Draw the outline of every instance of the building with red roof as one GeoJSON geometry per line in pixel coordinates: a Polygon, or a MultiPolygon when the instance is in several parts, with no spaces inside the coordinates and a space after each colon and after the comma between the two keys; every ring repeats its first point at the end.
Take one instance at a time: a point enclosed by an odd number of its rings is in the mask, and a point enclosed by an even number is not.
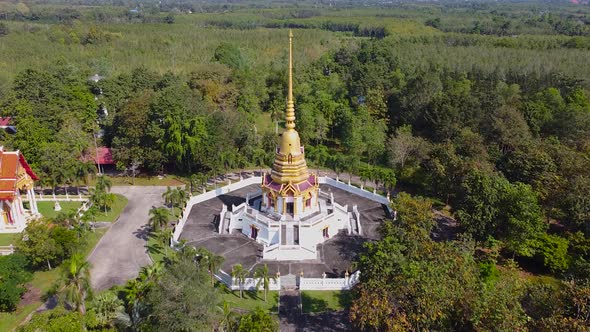
{"type": "Polygon", "coordinates": [[[4,129],[5,131],[6,132],[10,134],[15,134],[16,132],[16,128],[13,124],[12,126],[12,118],[10,117],[0,117],[0,129],[4,129]]]}
{"type": "Polygon", "coordinates": [[[38,209],[34,191],[34,181],[39,179],[28,164],[20,151],[6,151],[0,145],[0,212],[1,216],[0,225],[0,233],[15,233],[22,232],[29,220],[35,219],[40,216],[38,209]],[[28,202],[28,209],[23,204],[23,194],[28,202]]]}

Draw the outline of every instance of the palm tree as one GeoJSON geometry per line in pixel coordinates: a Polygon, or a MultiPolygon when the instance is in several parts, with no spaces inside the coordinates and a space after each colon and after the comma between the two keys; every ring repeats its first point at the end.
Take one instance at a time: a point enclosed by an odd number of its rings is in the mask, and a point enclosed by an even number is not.
{"type": "Polygon", "coordinates": [[[109,192],[112,186],[112,183],[109,177],[104,175],[102,175],[97,177],[96,185],[95,186],[96,190],[100,191],[109,192]]]}
{"type": "Polygon", "coordinates": [[[82,314],[86,312],[85,305],[85,300],[91,291],[90,284],[90,264],[85,259],[83,255],[77,253],[71,256],[69,261],[65,266],[63,278],[65,285],[64,290],[66,302],[77,310],[82,314]]]}
{"type": "Polygon", "coordinates": [[[162,194],[162,198],[164,199],[165,206],[166,205],[170,207],[172,206],[173,199],[175,192],[175,190],[169,186],[168,186],[166,191],[162,194]]]}
{"type": "Polygon", "coordinates": [[[391,169],[386,169],[382,174],[382,179],[383,184],[386,189],[388,195],[390,195],[393,190],[395,187],[397,180],[394,171],[391,169]]]}
{"type": "Polygon", "coordinates": [[[170,241],[172,238],[173,234],[171,229],[162,229],[164,230],[160,230],[157,234],[157,237],[163,245],[165,253],[164,254],[166,258],[168,256],[167,249],[170,245],[170,241]]]}
{"type": "Polygon", "coordinates": [[[221,319],[219,323],[219,331],[229,331],[233,330],[234,324],[234,314],[230,307],[228,302],[224,300],[223,302],[223,306],[219,308],[222,314],[221,319]]]}
{"type": "Polygon", "coordinates": [[[182,188],[176,188],[174,191],[173,197],[173,201],[172,203],[174,207],[181,209],[185,207],[187,199],[188,199],[188,195],[186,191],[181,189],[182,188]]]}
{"type": "Polygon", "coordinates": [[[130,326],[130,316],[125,312],[125,308],[123,303],[111,290],[98,295],[91,301],[90,308],[95,314],[96,319],[99,326],[107,329],[111,329],[117,326],[124,328],[130,326]]]}
{"type": "Polygon", "coordinates": [[[243,286],[245,282],[245,280],[249,272],[243,268],[244,267],[240,264],[237,264],[233,265],[231,274],[234,279],[238,282],[240,298],[244,297],[243,296],[243,286]]]}
{"type": "Polygon", "coordinates": [[[123,289],[123,293],[125,296],[125,300],[127,304],[127,311],[131,319],[131,325],[137,328],[142,319],[141,313],[143,306],[142,300],[148,288],[147,284],[138,279],[132,279],[127,282],[123,289]]]}
{"type": "Polygon", "coordinates": [[[254,274],[254,278],[255,278],[259,279],[258,280],[256,284],[257,291],[261,285],[262,286],[264,291],[264,300],[266,303],[267,299],[267,294],[270,288],[270,280],[272,280],[276,281],[276,276],[270,274],[268,268],[267,264],[264,264],[264,266],[257,269],[254,274]]]}
{"type": "Polygon", "coordinates": [[[89,162],[85,163],[81,162],[77,164],[75,171],[75,178],[77,185],[77,192],[79,196],[80,194],[80,184],[82,183],[87,184],[88,180],[88,176],[93,174],[95,171],[95,167],[93,163],[89,162]]]}
{"type": "Polygon", "coordinates": [[[214,276],[215,274],[219,269],[223,263],[224,259],[222,256],[216,255],[212,253],[211,253],[207,259],[207,264],[208,268],[211,278],[211,283],[213,287],[215,282],[214,276]]]}
{"type": "Polygon", "coordinates": [[[155,282],[161,275],[163,271],[163,263],[159,262],[156,262],[153,264],[145,266],[140,269],[139,276],[138,278],[145,284],[149,284],[155,282]]]}
{"type": "Polygon", "coordinates": [[[155,232],[157,232],[161,227],[165,227],[170,219],[170,214],[168,209],[161,207],[155,208],[157,207],[153,207],[149,212],[150,218],[149,220],[151,229],[155,232]]]}

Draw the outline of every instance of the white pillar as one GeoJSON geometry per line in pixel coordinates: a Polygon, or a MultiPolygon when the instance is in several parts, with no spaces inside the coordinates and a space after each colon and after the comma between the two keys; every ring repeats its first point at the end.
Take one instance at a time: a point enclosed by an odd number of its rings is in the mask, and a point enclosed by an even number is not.
{"type": "Polygon", "coordinates": [[[30,189],[31,195],[31,199],[32,205],[34,208],[34,213],[39,213],[36,199],[35,194],[34,188],[32,188],[30,189]]]}

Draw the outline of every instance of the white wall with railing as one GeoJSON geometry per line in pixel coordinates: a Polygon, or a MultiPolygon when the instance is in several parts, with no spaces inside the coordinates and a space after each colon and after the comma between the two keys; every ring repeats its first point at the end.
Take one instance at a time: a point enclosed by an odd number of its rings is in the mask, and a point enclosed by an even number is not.
{"type": "Polygon", "coordinates": [[[383,196],[354,186],[344,182],[338,181],[328,177],[319,177],[318,179],[320,184],[327,184],[337,188],[351,193],[371,200],[389,206],[390,202],[388,198],[383,196]]]}
{"type": "MultiPolygon", "coordinates": [[[[223,282],[226,286],[232,290],[239,290],[240,288],[238,281],[230,275],[222,270],[219,270],[215,275],[215,277],[218,281],[223,282]]],[[[245,278],[244,282],[241,286],[242,286],[242,290],[257,290],[255,289],[263,290],[263,284],[259,278],[245,278]]],[[[280,277],[272,276],[275,278],[269,280],[269,290],[273,291],[280,290],[281,287],[280,282],[280,277]]]]}
{"type": "Polygon", "coordinates": [[[349,290],[355,285],[359,282],[360,271],[356,271],[356,272],[344,278],[328,278],[324,276],[323,278],[313,278],[299,277],[299,290],[349,290]]]}
{"type": "Polygon", "coordinates": [[[172,240],[173,243],[178,242],[184,226],[187,220],[191,210],[194,205],[208,200],[228,193],[245,187],[250,185],[257,184],[261,183],[262,177],[256,176],[242,180],[238,182],[227,185],[205,193],[190,197],[185,208],[184,209],[182,215],[177,224],[174,231],[172,240]]]}

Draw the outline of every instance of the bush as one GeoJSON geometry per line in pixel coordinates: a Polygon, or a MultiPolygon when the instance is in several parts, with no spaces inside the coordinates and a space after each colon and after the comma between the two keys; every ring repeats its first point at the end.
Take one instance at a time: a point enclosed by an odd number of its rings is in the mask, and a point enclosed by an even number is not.
{"type": "Polygon", "coordinates": [[[29,271],[29,263],[26,257],[19,253],[6,256],[0,256],[0,311],[12,311],[16,309],[22,295],[27,290],[24,286],[25,283],[31,280],[32,275],[29,271]]]}
{"type": "Polygon", "coordinates": [[[536,250],[536,258],[542,262],[544,266],[548,268],[553,272],[560,272],[569,268],[571,258],[568,254],[569,241],[565,238],[550,234],[545,234],[539,238],[536,250]]]}

